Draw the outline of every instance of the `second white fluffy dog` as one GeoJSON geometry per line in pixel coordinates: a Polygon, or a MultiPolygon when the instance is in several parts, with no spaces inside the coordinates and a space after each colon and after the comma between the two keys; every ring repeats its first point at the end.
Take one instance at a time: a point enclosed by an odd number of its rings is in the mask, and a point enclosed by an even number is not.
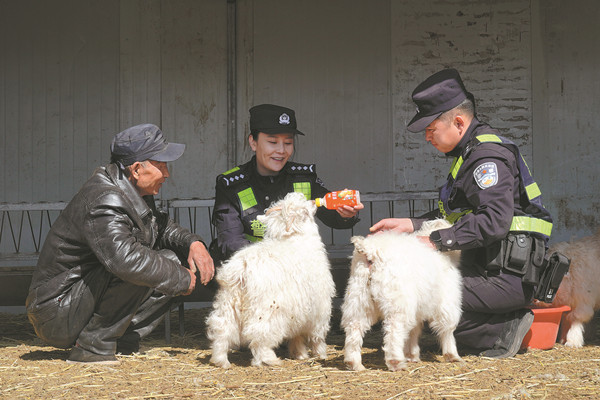
{"type": "Polygon", "coordinates": [[[449,226],[447,222],[438,220],[420,231],[410,235],[391,232],[385,232],[365,237],[356,236],[351,239],[355,246],[351,266],[350,276],[342,308],[342,325],[346,334],[344,351],[346,364],[353,370],[364,370],[361,360],[361,349],[364,335],[376,322],[383,320],[385,362],[388,368],[393,371],[406,368],[406,361],[416,362],[420,360],[419,338],[424,321],[428,322],[431,329],[438,335],[444,357],[448,361],[460,361],[453,333],[460,320],[462,294],[460,273],[457,267],[458,252],[440,253],[418,240],[417,235],[427,235],[433,230],[449,226]]]}

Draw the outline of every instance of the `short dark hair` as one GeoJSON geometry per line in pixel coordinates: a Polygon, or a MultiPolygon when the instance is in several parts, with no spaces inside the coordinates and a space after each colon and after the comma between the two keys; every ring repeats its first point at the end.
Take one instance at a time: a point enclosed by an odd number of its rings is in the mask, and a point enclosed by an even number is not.
{"type": "Polygon", "coordinates": [[[451,119],[458,114],[465,114],[471,117],[475,117],[475,106],[473,102],[470,98],[467,98],[458,105],[450,110],[443,113],[438,119],[448,122],[451,119]]]}
{"type": "MultiPolygon", "coordinates": [[[[252,130],[249,136],[253,136],[251,137],[256,141],[258,141],[259,133],[260,133],[263,131],[257,130],[252,130]]],[[[294,138],[295,143],[296,141],[297,134],[293,134],[294,138]]],[[[268,135],[268,133],[263,132],[264,133],[268,135]]]]}

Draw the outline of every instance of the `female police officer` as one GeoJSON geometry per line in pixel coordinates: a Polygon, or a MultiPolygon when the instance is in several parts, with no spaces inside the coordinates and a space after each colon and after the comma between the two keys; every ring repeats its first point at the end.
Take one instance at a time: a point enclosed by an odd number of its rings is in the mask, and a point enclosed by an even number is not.
{"type": "MultiPolygon", "coordinates": [[[[216,180],[215,206],[213,212],[213,223],[216,228],[217,236],[211,245],[211,253],[215,261],[225,261],[235,252],[247,244],[261,239],[265,228],[257,219],[271,203],[283,197],[291,191],[302,192],[309,199],[321,197],[328,192],[316,174],[314,164],[301,164],[288,161],[294,150],[295,135],[305,135],[297,129],[295,112],[289,108],[268,104],[256,105],[250,109],[250,129],[249,144],[255,154],[249,162],[234,168],[218,176],[216,180]]],[[[336,210],[329,210],[321,208],[317,211],[317,217],[329,227],[340,229],[350,228],[358,221],[357,214],[358,210],[363,208],[362,203],[354,207],[345,206],[336,210]]]]}

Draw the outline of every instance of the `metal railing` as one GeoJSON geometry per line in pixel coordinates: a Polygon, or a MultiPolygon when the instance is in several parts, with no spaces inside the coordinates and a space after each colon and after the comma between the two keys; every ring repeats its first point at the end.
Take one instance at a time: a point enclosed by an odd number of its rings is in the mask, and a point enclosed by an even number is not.
{"type": "MultiPolygon", "coordinates": [[[[349,254],[350,238],[354,235],[365,235],[369,233],[369,227],[381,219],[392,217],[414,217],[436,209],[438,192],[428,191],[426,192],[406,192],[400,193],[392,192],[370,193],[361,193],[361,202],[366,206],[360,213],[360,220],[352,229],[338,230],[330,228],[319,221],[320,233],[330,253],[344,258],[349,254]]],[[[208,241],[214,239],[216,232],[211,222],[214,199],[174,199],[166,202],[165,207],[174,220],[191,231],[199,234],[208,241]]]]}
{"type": "Polygon", "coordinates": [[[211,221],[214,203],[214,199],[174,199],[166,201],[164,207],[168,212],[171,218],[179,224],[192,232],[200,235],[207,240],[212,240],[216,235],[216,230],[211,221]]]}
{"type": "Polygon", "coordinates": [[[0,203],[0,253],[38,253],[40,250],[46,235],[55,219],[66,206],[67,202],[41,202],[39,203],[0,203]]]}
{"type": "MultiPolygon", "coordinates": [[[[0,260],[15,254],[30,254],[34,255],[40,251],[46,235],[55,219],[66,206],[67,202],[40,202],[38,203],[0,203],[0,260]]],[[[361,200],[366,208],[360,212],[360,220],[352,229],[342,230],[334,230],[319,222],[322,236],[327,246],[333,248],[349,244],[349,238],[355,234],[366,235],[369,227],[382,218],[395,217],[414,217],[432,210],[436,207],[437,192],[405,192],[361,193],[361,200]]],[[[212,240],[216,234],[211,218],[214,203],[214,199],[171,199],[173,200],[158,201],[157,205],[166,210],[175,221],[191,231],[199,234],[207,240],[212,240]]]]}
{"type": "MultiPolygon", "coordinates": [[[[0,305],[24,305],[30,280],[47,233],[60,213],[66,206],[67,202],[41,202],[39,203],[0,203],[0,270],[4,287],[0,295],[0,305]]],[[[364,235],[368,233],[368,228],[382,218],[408,216],[413,217],[433,210],[436,206],[437,192],[398,193],[388,192],[386,193],[363,193],[360,198],[366,208],[360,212],[360,220],[352,229],[338,230],[331,229],[320,223],[320,232],[326,243],[333,266],[336,262],[342,266],[340,270],[333,269],[334,279],[345,281],[347,270],[348,257],[351,252],[350,237],[356,234],[364,235]]],[[[208,240],[212,240],[216,234],[211,218],[214,204],[214,199],[173,199],[164,201],[157,201],[157,207],[164,209],[178,223],[208,240]]],[[[178,304],[180,334],[184,335],[183,301],[178,304]]],[[[211,301],[213,295],[208,291],[201,291],[199,298],[191,301],[211,301]]],[[[168,345],[170,342],[170,318],[165,318],[165,337],[168,345]]],[[[343,287],[339,291],[343,293],[343,287]]]]}

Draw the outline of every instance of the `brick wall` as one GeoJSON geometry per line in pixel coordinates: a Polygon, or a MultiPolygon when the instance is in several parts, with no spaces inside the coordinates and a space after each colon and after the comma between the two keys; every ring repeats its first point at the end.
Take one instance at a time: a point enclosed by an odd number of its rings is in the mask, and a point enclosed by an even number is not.
{"type": "Polygon", "coordinates": [[[431,74],[448,66],[459,70],[467,88],[475,95],[478,114],[481,120],[499,129],[506,136],[517,142],[526,157],[531,156],[531,117],[530,2],[526,0],[496,1],[420,1],[405,0],[392,2],[392,77],[394,153],[396,190],[414,190],[433,189],[442,184],[448,171],[450,161],[425,141],[423,133],[411,133],[406,130],[406,124],[415,115],[415,107],[410,98],[413,88],[431,74]]]}

